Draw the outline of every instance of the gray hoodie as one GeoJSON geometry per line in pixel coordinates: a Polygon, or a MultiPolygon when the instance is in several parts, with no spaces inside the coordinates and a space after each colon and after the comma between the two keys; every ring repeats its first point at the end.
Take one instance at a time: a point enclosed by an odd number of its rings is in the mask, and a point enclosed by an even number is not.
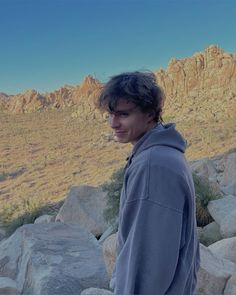
{"type": "Polygon", "coordinates": [[[132,295],[136,294],[149,295],[193,295],[196,284],[196,275],[199,265],[199,244],[196,231],[195,204],[194,187],[191,172],[184,156],[186,142],[175,128],[175,124],[160,125],[146,133],[136,144],[127,164],[120,201],[119,222],[116,263],[113,272],[113,277],[110,284],[116,295],[132,295]]]}

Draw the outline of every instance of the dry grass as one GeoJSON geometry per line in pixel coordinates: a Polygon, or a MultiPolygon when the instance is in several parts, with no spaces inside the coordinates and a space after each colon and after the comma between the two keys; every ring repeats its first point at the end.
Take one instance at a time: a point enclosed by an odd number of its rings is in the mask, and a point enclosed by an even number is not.
{"type": "MultiPolygon", "coordinates": [[[[89,184],[96,186],[105,182],[115,170],[124,165],[126,157],[131,149],[131,145],[122,145],[106,139],[104,134],[111,132],[105,122],[97,122],[93,120],[82,121],[78,118],[71,118],[72,108],[41,113],[21,114],[12,115],[0,113],[0,198],[0,205],[24,198],[35,198],[43,204],[49,202],[55,202],[64,199],[71,185],[89,184]]],[[[188,140],[190,145],[187,152],[187,158],[190,160],[213,156],[235,147],[236,137],[235,119],[218,122],[200,123],[184,119],[176,125],[188,140]]]]}

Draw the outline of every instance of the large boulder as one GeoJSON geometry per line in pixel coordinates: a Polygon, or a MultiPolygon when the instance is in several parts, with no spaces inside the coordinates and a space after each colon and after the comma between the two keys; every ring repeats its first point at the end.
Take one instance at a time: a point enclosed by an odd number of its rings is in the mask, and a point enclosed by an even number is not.
{"type": "Polygon", "coordinates": [[[112,273],[114,266],[116,258],[116,249],[117,233],[115,234],[113,234],[107,238],[104,242],[102,247],[103,251],[104,259],[107,271],[110,278],[111,278],[112,273]]]}
{"type": "Polygon", "coordinates": [[[198,281],[196,290],[196,294],[200,295],[224,295],[224,290],[229,279],[232,275],[236,273],[236,264],[228,260],[221,258],[219,258],[211,252],[211,250],[204,246],[200,244],[200,251],[201,259],[200,268],[198,272],[198,281]]]}
{"type": "Polygon", "coordinates": [[[108,227],[108,225],[104,218],[103,213],[107,203],[106,194],[102,190],[102,189],[84,185],[72,187],[67,198],[64,203],[56,217],[56,221],[60,221],[65,223],[74,224],[78,224],[85,228],[96,236],[101,236],[105,231],[108,227]]]}
{"type": "Polygon", "coordinates": [[[235,263],[236,263],[236,237],[231,237],[233,238],[229,238],[221,240],[213,244],[208,247],[212,252],[214,254],[218,257],[221,258],[227,259],[235,263]]]}
{"type": "Polygon", "coordinates": [[[16,282],[18,288],[22,295],[30,294],[39,295],[53,295],[51,294],[64,295],[79,294],[85,289],[90,287],[103,288],[107,288],[109,283],[106,271],[101,247],[94,236],[78,225],[71,225],[60,223],[51,223],[47,224],[32,224],[23,226],[16,231],[12,236],[0,244],[0,276],[9,278],[16,282]]]}
{"type": "Polygon", "coordinates": [[[236,210],[236,196],[230,195],[228,195],[223,198],[215,200],[210,201],[208,204],[207,209],[208,207],[209,212],[215,221],[220,225],[221,225],[222,220],[233,211],[236,210]]]}

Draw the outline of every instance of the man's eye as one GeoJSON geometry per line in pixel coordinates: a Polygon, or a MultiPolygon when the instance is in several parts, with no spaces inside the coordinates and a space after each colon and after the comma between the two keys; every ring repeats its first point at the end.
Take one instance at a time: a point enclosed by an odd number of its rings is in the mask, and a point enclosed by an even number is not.
{"type": "Polygon", "coordinates": [[[124,117],[130,116],[129,115],[129,113],[120,113],[119,116],[124,117]]]}

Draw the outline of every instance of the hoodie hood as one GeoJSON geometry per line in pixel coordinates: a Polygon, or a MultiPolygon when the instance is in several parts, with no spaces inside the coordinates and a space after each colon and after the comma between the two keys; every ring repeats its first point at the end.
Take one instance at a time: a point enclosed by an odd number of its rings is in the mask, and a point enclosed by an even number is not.
{"type": "Polygon", "coordinates": [[[138,154],[144,150],[156,145],[165,146],[166,146],[177,149],[183,153],[185,152],[187,144],[187,142],[183,137],[176,129],[176,124],[174,123],[170,123],[166,124],[159,124],[154,128],[149,131],[135,144],[133,148],[132,155],[133,156],[138,154]]]}

